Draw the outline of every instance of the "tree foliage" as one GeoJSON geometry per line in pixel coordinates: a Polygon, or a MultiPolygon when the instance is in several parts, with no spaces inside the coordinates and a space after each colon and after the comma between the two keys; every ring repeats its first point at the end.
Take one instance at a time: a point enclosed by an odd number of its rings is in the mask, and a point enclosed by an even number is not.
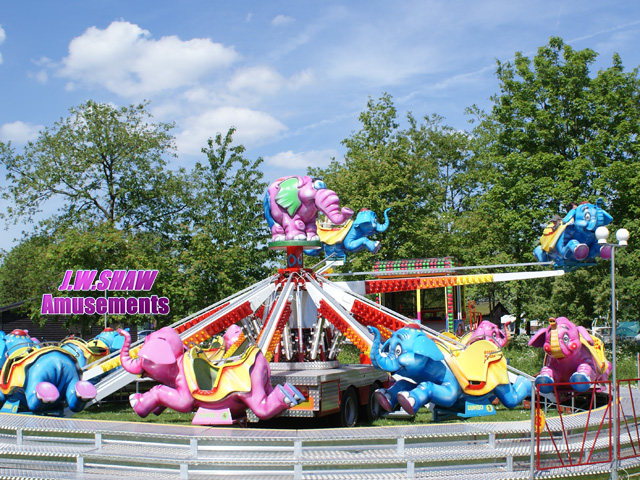
{"type": "Polygon", "coordinates": [[[6,168],[8,185],[3,194],[4,199],[11,202],[6,216],[13,220],[32,220],[45,206],[57,205],[58,214],[48,220],[55,220],[54,225],[98,224],[108,222],[125,229],[170,230],[176,214],[185,208],[183,193],[184,182],[180,177],[181,172],[172,172],[167,169],[167,158],[174,155],[173,137],[169,134],[174,125],[164,123],[152,124],[145,104],[116,108],[109,105],[89,101],[85,104],[70,109],[70,116],[55,123],[52,128],[45,128],[35,142],[28,143],[22,154],[16,154],[10,144],[0,144],[0,163],[6,168]]]}
{"type": "MultiPolygon", "coordinates": [[[[376,101],[370,99],[364,112],[360,114],[361,129],[342,142],[348,149],[343,163],[335,160],[325,169],[310,169],[310,175],[324,178],[325,182],[338,193],[342,203],[357,212],[362,208],[374,210],[380,218],[384,209],[390,208],[390,226],[386,233],[380,235],[383,246],[378,258],[409,258],[453,254],[449,234],[454,228],[453,218],[465,209],[474,191],[469,181],[467,136],[441,124],[442,118],[436,115],[426,116],[420,124],[411,113],[407,115],[407,127],[401,129],[397,112],[390,95],[386,94],[376,101]]],[[[371,264],[371,255],[365,252],[351,259],[352,269],[359,269],[371,264]]]]}
{"type": "Polygon", "coordinates": [[[260,170],[261,158],[251,161],[244,156],[245,148],[241,145],[233,145],[233,135],[236,129],[232,128],[224,136],[218,132],[215,139],[209,139],[207,147],[202,150],[208,160],[206,164],[197,163],[192,174],[194,187],[190,218],[192,222],[187,248],[182,253],[182,262],[192,285],[195,305],[205,305],[230,295],[264,278],[268,272],[269,253],[264,242],[268,233],[262,214],[262,196],[268,185],[262,181],[263,174],[260,170]]]}
{"type": "MultiPolygon", "coordinates": [[[[351,257],[351,271],[369,271],[374,260],[453,255],[469,266],[535,262],[532,252],[546,224],[554,214],[563,216],[571,204],[603,197],[614,222],[609,229],[626,228],[631,232],[630,246],[616,255],[619,318],[635,320],[640,298],[640,284],[635,275],[640,266],[640,251],[633,240],[640,232],[640,169],[638,165],[640,122],[640,80],[637,68],[626,72],[619,55],[613,55],[611,67],[593,72],[597,53],[589,49],[575,50],[555,36],[531,58],[516,52],[514,62],[497,62],[498,89],[489,112],[469,107],[476,123],[471,133],[451,129],[438,114],[400,118],[389,94],[370,100],[359,117],[360,129],[344,139],[345,160],[333,160],[327,168],[310,168],[308,174],[322,178],[347,207],[373,209],[379,217],[390,207],[390,229],[376,237],[384,245],[376,257],[364,251],[351,257]]],[[[243,145],[233,145],[234,128],[209,140],[202,152],[206,159],[189,171],[170,169],[168,161],[175,156],[172,124],[152,123],[145,104],[119,108],[92,102],[71,109],[69,117],[53,124],[18,155],[10,144],[0,143],[0,162],[8,173],[3,196],[10,204],[5,219],[33,221],[39,212],[55,206],[59,212],[45,219],[40,228],[3,256],[0,268],[0,302],[5,304],[37,297],[60,282],[65,269],[139,268],[160,270],[155,291],[171,299],[172,313],[161,324],[199,309],[265,277],[273,258],[263,245],[269,233],[262,219],[261,198],[266,186],[260,171],[263,159],[247,160],[243,145]]],[[[531,320],[563,315],[581,324],[610,315],[610,269],[605,260],[595,267],[572,272],[556,280],[502,283],[468,288],[470,298],[489,296],[502,301],[519,319],[522,312],[531,320]]]]}
{"type": "MultiPolygon", "coordinates": [[[[7,304],[33,298],[40,299],[45,292],[61,296],[78,296],[78,292],[57,292],[66,270],[160,270],[150,294],[170,298],[171,314],[156,319],[131,316],[112,318],[114,322],[142,323],[155,320],[158,325],[167,324],[247,286],[265,275],[268,252],[260,249],[261,229],[260,198],[265,187],[259,167],[263,159],[252,162],[244,158],[244,146],[233,146],[233,128],[224,136],[218,134],[202,151],[208,162],[198,165],[190,172],[169,169],[167,159],[174,157],[173,124],[151,123],[145,104],[119,108],[90,101],[70,110],[70,117],[56,122],[53,128],[44,130],[36,141],[27,145],[23,154],[16,154],[10,144],[0,144],[0,162],[6,167],[8,185],[3,194],[13,204],[6,217],[12,220],[33,220],[35,215],[58,201],[58,213],[44,219],[34,233],[5,255],[0,269],[0,303],[7,304]]],[[[65,321],[84,325],[103,322],[98,316],[70,315],[65,321]]],[[[40,314],[40,300],[22,307],[35,321],[47,321],[40,314]]],[[[97,292],[82,292],[82,296],[97,296],[97,292]]]]}
{"type": "MultiPolygon", "coordinates": [[[[547,221],[555,214],[563,216],[571,202],[594,201],[598,197],[604,197],[606,206],[615,219],[616,227],[635,227],[638,200],[629,195],[638,181],[637,166],[638,132],[640,125],[640,86],[637,69],[626,74],[619,56],[613,56],[613,66],[593,74],[590,70],[598,54],[588,48],[577,52],[558,38],[551,38],[548,45],[541,47],[532,60],[517,52],[513,64],[498,62],[497,75],[501,91],[493,98],[494,104],[490,113],[480,115],[480,123],[473,132],[478,142],[475,149],[483,166],[484,192],[475,208],[478,214],[490,220],[484,254],[488,258],[501,251],[509,262],[519,263],[533,260],[532,251],[547,221]]],[[[571,306],[559,300],[565,294],[577,300],[586,286],[598,290],[603,277],[602,266],[586,275],[590,280],[574,282],[572,291],[567,283],[558,282],[556,291],[565,290],[563,295],[556,294],[545,299],[545,287],[541,287],[540,295],[532,295],[515,283],[511,289],[513,307],[518,315],[525,310],[546,311],[550,316],[573,315],[585,322],[604,309],[591,309],[577,303],[571,306]],[[548,309],[539,309],[538,303],[546,300],[548,309]]]]}

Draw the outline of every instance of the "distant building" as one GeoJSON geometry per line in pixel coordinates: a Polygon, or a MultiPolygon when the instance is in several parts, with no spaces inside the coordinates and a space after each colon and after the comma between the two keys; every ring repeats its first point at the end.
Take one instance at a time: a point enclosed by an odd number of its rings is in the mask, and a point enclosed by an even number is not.
{"type": "Polygon", "coordinates": [[[502,317],[510,315],[509,311],[503,306],[501,302],[498,302],[494,307],[488,314],[485,318],[483,315],[483,320],[488,320],[497,325],[501,327],[501,321],[502,317]]]}

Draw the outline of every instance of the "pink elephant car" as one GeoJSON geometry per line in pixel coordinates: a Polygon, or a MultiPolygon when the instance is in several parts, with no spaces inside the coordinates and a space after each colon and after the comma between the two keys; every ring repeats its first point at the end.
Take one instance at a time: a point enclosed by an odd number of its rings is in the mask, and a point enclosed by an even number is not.
{"type": "Polygon", "coordinates": [[[250,408],[259,419],[265,420],[278,415],[303,400],[304,396],[291,384],[271,386],[269,364],[260,350],[251,344],[237,351],[237,356],[226,359],[224,353],[239,337],[241,329],[233,324],[223,338],[224,345],[220,348],[204,350],[197,346],[186,350],[178,333],[170,327],[164,327],[147,336],[135,359],[130,356],[131,337],[126,330],[117,331],[126,338],[119,357],[123,368],[133,374],[143,374],[161,383],[144,392],[130,395],[130,402],[135,412],[143,418],[150,413],[160,414],[166,407],[185,413],[200,408],[220,411],[228,409],[233,419],[242,420],[246,414],[246,409],[250,408]]]}
{"type": "Polygon", "coordinates": [[[492,322],[484,319],[476,328],[476,329],[464,335],[461,339],[461,343],[468,345],[479,340],[487,340],[495,343],[498,347],[503,348],[509,343],[510,337],[509,331],[507,325],[509,324],[504,324],[502,331],[497,325],[492,322]]]}
{"type": "Polygon", "coordinates": [[[545,385],[540,387],[540,391],[544,393],[550,393],[554,391],[553,383],[572,383],[573,390],[580,392],[588,391],[592,386],[587,382],[602,382],[607,381],[613,366],[605,359],[603,343],[597,338],[592,337],[584,327],[576,325],[565,317],[549,318],[549,326],[537,331],[528,343],[529,346],[543,348],[546,354],[544,365],[535,380],[536,385],[545,385]]]}
{"type": "Polygon", "coordinates": [[[336,225],[342,224],[352,217],[354,212],[348,208],[340,208],[340,201],[338,195],[332,190],[328,189],[323,181],[306,176],[290,176],[281,178],[270,184],[265,195],[263,204],[264,214],[272,234],[272,241],[319,241],[316,223],[318,212],[322,212],[336,225]]]}

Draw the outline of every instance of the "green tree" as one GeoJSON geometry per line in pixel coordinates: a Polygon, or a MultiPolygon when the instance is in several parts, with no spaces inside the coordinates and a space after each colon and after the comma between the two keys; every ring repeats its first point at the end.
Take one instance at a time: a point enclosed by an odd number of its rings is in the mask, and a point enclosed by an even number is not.
{"type": "Polygon", "coordinates": [[[192,174],[194,189],[189,214],[191,223],[187,245],[181,259],[185,273],[191,284],[193,298],[191,302],[201,308],[236,292],[266,277],[269,271],[268,260],[272,257],[266,247],[265,241],[268,237],[268,229],[262,215],[262,197],[267,186],[262,180],[263,175],[260,169],[262,158],[251,161],[244,156],[245,148],[241,145],[233,145],[234,127],[224,135],[218,133],[201,152],[207,156],[207,163],[197,163],[192,174]]]}
{"type": "Polygon", "coordinates": [[[174,156],[173,137],[169,134],[174,125],[163,123],[152,124],[145,104],[116,108],[109,105],[89,101],[84,104],[70,109],[70,116],[55,123],[52,128],[45,128],[35,142],[29,142],[21,155],[17,154],[10,144],[0,143],[0,163],[5,167],[8,185],[3,192],[3,198],[11,203],[6,215],[10,221],[31,220],[46,206],[58,205],[58,214],[48,219],[47,226],[110,223],[120,228],[170,231],[177,214],[185,208],[184,196],[186,188],[182,172],[170,172],[166,167],[168,157],[174,156]]]}
{"type": "Polygon", "coordinates": [[[0,305],[7,305],[20,302],[28,302],[22,307],[23,311],[30,312],[36,310],[35,303],[39,304],[42,293],[50,291],[50,286],[61,279],[57,277],[57,273],[47,267],[45,258],[48,248],[52,245],[52,240],[49,236],[42,234],[26,238],[8,252],[2,252],[0,259],[0,305]]]}
{"type": "MultiPolygon", "coordinates": [[[[544,226],[555,213],[563,216],[570,202],[593,201],[601,195],[618,226],[637,228],[638,199],[629,195],[639,183],[637,168],[638,130],[640,126],[640,86],[637,69],[625,74],[619,56],[613,56],[613,67],[592,74],[590,70],[598,54],[589,49],[576,51],[554,36],[546,46],[540,48],[533,61],[518,52],[513,63],[498,62],[497,74],[501,91],[493,98],[494,106],[489,114],[476,111],[481,122],[474,130],[474,149],[483,166],[484,192],[474,209],[476,218],[484,221],[476,226],[475,236],[484,230],[483,256],[490,259],[502,255],[508,264],[533,261],[532,251],[540,236],[544,226]]],[[[510,286],[511,303],[517,317],[530,308],[533,312],[541,298],[534,295],[531,303],[531,289],[518,282],[510,286]]],[[[587,283],[597,290],[604,277],[598,268],[587,274],[592,276],[587,283]]],[[[557,295],[552,295],[548,302],[559,316],[566,307],[557,295]]],[[[577,309],[572,313],[588,316],[604,310],[603,305],[589,309],[577,309]]],[[[574,289],[573,294],[571,298],[581,298],[574,289]]],[[[543,285],[540,292],[549,291],[543,285]]],[[[636,305],[640,297],[632,299],[636,305]]],[[[578,318],[578,322],[592,319],[578,318]]]]}
{"type": "MultiPolygon", "coordinates": [[[[342,203],[357,212],[361,208],[373,209],[380,218],[384,209],[390,208],[390,227],[381,237],[383,246],[377,258],[409,258],[448,255],[459,256],[464,250],[461,245],[454,242],[451,235],[455,230],[454,218],[465,209],[474,190],[467,166],[469,158],[467,135],[442,125],[442,118],[435,115],[425,117],[421,124],[410,112],[407,116],[408,128],[400,128],[397,111],[390,95],[386,94],[376,101],[370,99],[366,110],[359,115],[361,129],[342,142],[348,148],[344,162],[333,160],[327,169],[309,169],[309,175],[323,177],[328,186],[338,193],[342,203]]],[[[369,268],[372,261],[371,255],[357,255],[350,259],[354,271],[369,268]]]]}

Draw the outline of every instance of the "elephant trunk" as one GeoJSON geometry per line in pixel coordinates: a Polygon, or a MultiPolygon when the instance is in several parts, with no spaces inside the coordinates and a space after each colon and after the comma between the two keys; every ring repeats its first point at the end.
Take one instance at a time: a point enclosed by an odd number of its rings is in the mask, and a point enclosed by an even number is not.
{"type": "Polygon", "coordinates": [[[377,328],[369,326],[368,329],[374,336],[374,337],[370,352],[370,356],[372,364],[375,367],[388,372],[393,373],[399,370],[400,366],[395,356],[382,353],[380,345],[380,333],[377,328]]]}
{"type": "Polygon", "coordinates": [[[502,333],[503,331],[504,337],[504,338],[501,345],[499,346],[502,348],[506,347],[509,343],[511,339],[511,334],[509,328],[509,322],[503,324],[502,333]]]}
{"type": "Polygon", "coordinates": [[[377,368],[381,368],[378,362],[378,359],[380,355],[380,340],[381,338],[379,330],[377,328],[369,326],[368,329],[374,336],[373,342],[370,351],[370,358],[373,366],[377,368]]]}
{"type": "Polygon", "coordinates": [[[389,208],[388,208],[384,210],[384,216],[385,220],[383,224],[378,224],[376,228],[377,233],[378,232],[383,232],[387,230],[389,226],[389,221],[388,214],[389,208]]]}
{"type": "MultiPolygon", "coordinates": [[[[605,226],[611,223],[613,219],[602,207],[604,202],[602,198],[598,198],[596,201],[596,215],[595,222],[589,230],[594,231],[600,226],[605,226]]],[[[591,223],[588,225],[591,226],[591,223]]]]}
{"type": "Polygon", "coordinates": [[[341,209],[340,208],[338,195],[333,191],[328,189],[317,190],[315,200],[316,206],[322,213],[326,214],[330,221],[337,225],[345,223],[348,219],[352,217],[354,212],[349,208],[345,207],[341,209]]]}
{"type": "Polygon", "coordinates": [[[122,348],[120,352],[120,360],[123,367],[127,372],[134,374],[141,374],[143,370],[142,367],[142,358],[131,359],[129,351],[131,341],[131,337],[128,331],[120,329],[118,329],[118,333],[124,337],[124,342],[122,348]]]}
{"type": "Polygon", "coordinates": [[[558,333],[557,324],[550,319],[550,323],[547,334],[548,340],[544,347],[545,352],[553,357],[553,358],[560,359],[564,358],[565,356],[560,345],[560,341],[558,333]]]}

